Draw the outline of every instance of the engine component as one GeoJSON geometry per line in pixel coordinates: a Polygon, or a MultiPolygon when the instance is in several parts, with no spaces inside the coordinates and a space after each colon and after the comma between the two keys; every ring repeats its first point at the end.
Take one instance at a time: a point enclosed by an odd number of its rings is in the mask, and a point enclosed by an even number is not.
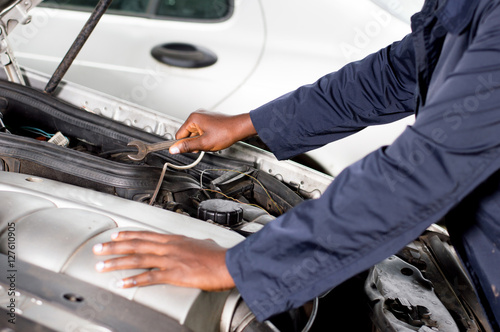
{"type": "Polygon", "coordinates": [[[62,133],[58,131],[57,133],[52,136],[53,137],[49,139],[48,142],[51,143],[61,146],[66,147],[69,145],[69,141],[62,133]]]}
{"type": "Polygon", "coordinates": [[[434,292],[432,283],[423,277],[418,269],[395,256],[391,256],[372,268],[365,284],[365,290],[373,305],[373,319],[376,326],[383,331],[436,331],[435,327],[444,332],[458,332],[459,329],[453,318],[434,292]]]}
{"type": "Polygon", "coordinates": [[[200,203],[198,210],[198,218],[205,221],[211,220],[222,225],[229,226],[233,226],[238,224],[242,222],[243,218],[243,210],[238,203],[232,201],[219,199],[212,199],[200,203]]]}

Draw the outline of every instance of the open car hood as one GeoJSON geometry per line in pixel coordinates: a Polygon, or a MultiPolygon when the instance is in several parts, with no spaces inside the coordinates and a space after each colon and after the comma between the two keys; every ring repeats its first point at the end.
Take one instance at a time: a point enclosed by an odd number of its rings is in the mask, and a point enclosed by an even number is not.
{"type": "MultiPolygon", "coordinates": [[[[126,156],[135,150],[126,144],[134,140],[152,143],[173,138],[181,122],[165,115],[64,81],[48,94],[46,88],[51,79],[45,75],[18,68],[6,37],[16,25],[30,22],[28,11],[41,1],[0,1],[0,60],[5,69],[0,83],[0,265],[9,278],[0,280],[0,311],[16,329],[30,331],[201,331],[308,331],[318,310],[318,298],[313,301],[309,315],[304,315],[302,308],[285,313],[277,320],[258,323],[236,291],[213,293],[169,285],[122,289],[115,286],[118,279],[141,272],[137,270],[98,273],[93,269],[97,260],[91,249],[94,244],[109,241],[111,233],[122,230],[145,230],[212,239],[223,246],[230,248],[304,200],[319,198],[333,178],[292,162],[279,162],[269,153],[241,142],[218,153],[207,153],[200,163],[187,170],[161,170],[166,164],[189,165],[199,156],[189,154],[172,156],[166,151],[151,153],[144,161],[134,161],[126,156]]],[[[469,304],[475,300],[472,287],[448,244],[446,232],[431,230],[396,255],[375,266],[366,278],[365,293],[369,297],[374,331],[430,331],[437,326],[447,326],[443,331],[489,331],[479,307],[469,304]],[[458,275],[460,280],[459,293],[451,287],[458,275]],[[442,266],[453,272],[442,276],[442,266]]],[[[337,325],[332,319],[326,329],[337,325]]],[[[356,319],[364,318],[353,309],[356,319]]]]}

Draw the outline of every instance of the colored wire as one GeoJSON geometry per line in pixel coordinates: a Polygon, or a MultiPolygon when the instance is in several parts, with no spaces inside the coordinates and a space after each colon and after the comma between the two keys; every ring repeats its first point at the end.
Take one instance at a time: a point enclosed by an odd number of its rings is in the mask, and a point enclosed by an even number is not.
{"type": "Polygon", "coordinates": [[[284,213],[282,211],[281,209],[264,186],[258,179],[246,173],[240,171],[229,169],[206,169],[201,172],[200,177],[200,188],[203,189],[202,179],[204,171],[223,171],[239,173],[240,174],[248,177],[256,181],[265,192],[266,194],[277,209],[280,215],[284,213]]]}
{"type": "Polygon", "coordinates": [[[50,139],[55,134],[50,134],[38,128],[26,126],[25,126],[20,127],[20,128],[32,133],[38,134],[50,139]]]}
{"type": "Polygon", "coordinates": [[[221,195],[225,197],[238,203],[250,206],[256,207],[262,210],[268,214],[268,215],[272,215],[269,212],[262,207],[256,204],[246,203],[240,201],[223,193],[220,191],[210,189],[202,188],[202,190],[207,191],[213,192],[221,195]]]}

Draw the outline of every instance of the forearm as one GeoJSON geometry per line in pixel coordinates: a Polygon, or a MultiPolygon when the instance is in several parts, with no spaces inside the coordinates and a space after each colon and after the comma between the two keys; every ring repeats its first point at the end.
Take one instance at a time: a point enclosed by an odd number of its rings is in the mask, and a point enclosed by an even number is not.
{"type": "Polygon", "coordinates": [[[369,125],[389,123],[414,113],[415,100],[414,96],[416,76],[412,41],[409,36],[400,42],[369,56],[361,61],[347,65],[339,71],[326,75],[313,84],[304,86],[265,105],[251,112],[252,121],[260,137],[271,149],[279,159],[285,159],[297,154],[313,149],[355,133],[369,125]]]}

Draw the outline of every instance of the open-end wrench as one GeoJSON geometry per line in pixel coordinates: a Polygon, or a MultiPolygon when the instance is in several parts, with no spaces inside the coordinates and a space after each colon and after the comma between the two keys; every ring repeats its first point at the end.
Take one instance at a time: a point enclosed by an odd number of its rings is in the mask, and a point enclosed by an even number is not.
{"type": "Polygon", "coordinates": [[[139,151],[135,154],[129,154],[128,157],[133,160],[139,161],[145,158],[147,154],[153,152],[167,149],[171,147],[176,142],[181,141],[180,140],[171,140],[155,143],[145,143],[141,141],[137,140],[132,141],[127,144],[129,146],[135,146],[139,151]]]}

